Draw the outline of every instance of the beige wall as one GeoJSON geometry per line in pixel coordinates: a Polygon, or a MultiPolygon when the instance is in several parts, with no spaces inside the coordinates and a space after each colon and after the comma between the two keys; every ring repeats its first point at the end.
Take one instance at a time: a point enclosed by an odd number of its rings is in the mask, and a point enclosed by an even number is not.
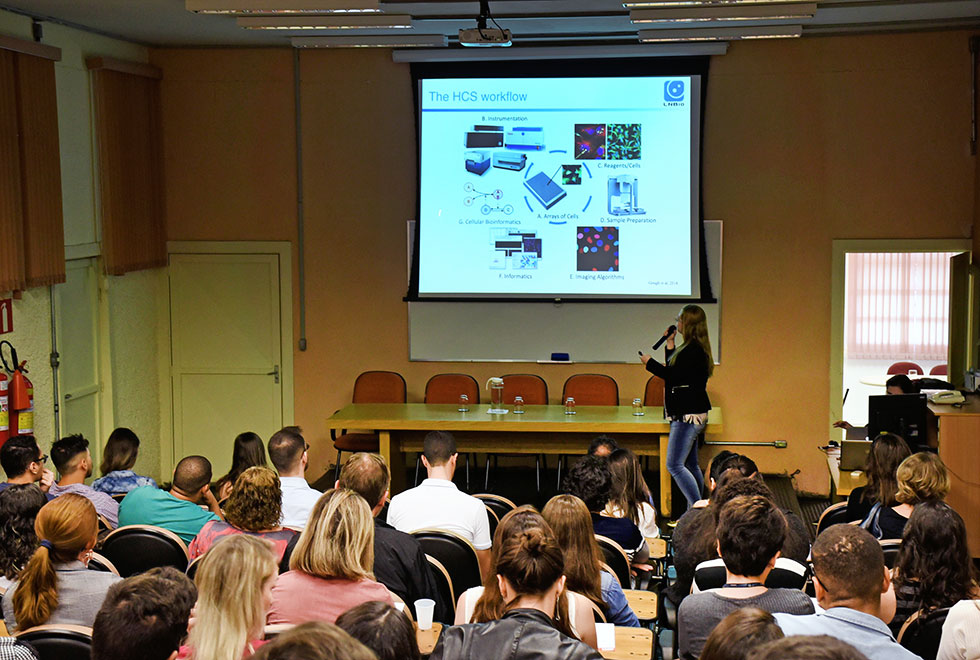
{"type": "MultiPolygon", "coordinates": [[[[827,469],[815,447],[829,439],[829,402],[831,240],[835,238],[924,238],[969,236],[974,218],[975,164],[969,153],[970,73],[965,33],[939,33],[810,39],[737,44],[712,62],[708,85],[704,141],[704,217],[725,221],[722,327],[723,360],[709,386],[714,402],[724,410],[726,440],[789,440],[787,450],[764,449],[752,452],[765,471],[802,471],[797,480],[803,490],[827,492],[827,469]]],[[[352,380],[364,369],[394,369],[407,377],[410,400],[420,400],[426,378],[441,371],[465,371],[481,380],[503,372],[528,371],[544,376],[555,399],[575,365],[409,363],[405,294],[405,221],[415,216],[416,174],[414,116],[409,66],[392,63],[388,51],[303,51],[302,55],[303,129],[307,241],[308,351],[295,353],[296,419],[314,445],[313,472],[325,469],[333,455],[323,420],[350,399],[352,380]]],[[[284,50],[154,50],[150,60],[162,68],[168,236],[172,240],[295,240],[295,166],[291,52],[284,50]]],[[[637,365],[586,366],[611,374],[619,383],[623,400],[640,394],[647,375],[637,365]]]]}

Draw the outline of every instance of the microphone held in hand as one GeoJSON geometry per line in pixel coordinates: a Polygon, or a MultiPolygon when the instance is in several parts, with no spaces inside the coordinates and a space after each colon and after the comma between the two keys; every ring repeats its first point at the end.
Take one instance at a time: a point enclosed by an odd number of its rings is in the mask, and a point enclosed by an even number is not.
{"type": "Polygon", "coordinates": [[[676,325],[671,325],[667,330],[666,334],[663,336],[652,346],[653,350],[657,350],[669,337],[673,336],[676,331],[676,325]]]}

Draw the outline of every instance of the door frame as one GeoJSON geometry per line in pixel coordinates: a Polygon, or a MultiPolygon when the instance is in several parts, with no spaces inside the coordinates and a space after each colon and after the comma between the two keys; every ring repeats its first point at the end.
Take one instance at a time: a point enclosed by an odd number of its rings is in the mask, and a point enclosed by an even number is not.
{"type": "MultiPolygon", "coordinates": [[[[169,308],[170,295],[169,260],[172,254],[224,254],[228,255],[275,254],[279,257],[280,308],[282,411],[283,426],[294,424],[294,372],[292,290],[292,243],[288,241],[167,241],[168,265],[167,296],[168,316],[172,323],[172,312],[169,308]]],[[[169,394],[166,398],[170,409],[162,418],[168,420],[170,426],[169,433],[161,433],[161,438],[167,438],[170,444],[169,451],[161,446],[161,463],[169,459],[170,465],[163,465],[161,474],[170,475],[179,458],[176,454],[173,389],[172,333],[168,322],[166,385],[169,394]]]]}
{"type": "Polygon", "coordinates": [[[839,440],[839,433],[831,433],[833,422],[842,418],[844,327],[844,313],[846,286],[846,253],[898,252],[972,252],[972,239],[950,238],[948,239],[836,239],[832,241],[831,342],[829,381],[830,387],[829,416],[827,423],[829,437],[839,440]]]}

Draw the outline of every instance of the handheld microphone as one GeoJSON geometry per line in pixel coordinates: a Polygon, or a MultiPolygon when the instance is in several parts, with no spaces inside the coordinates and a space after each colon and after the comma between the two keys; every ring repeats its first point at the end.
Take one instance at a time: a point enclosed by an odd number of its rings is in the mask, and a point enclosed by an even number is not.
{"type": "Polygon", "coordinates": [[[667,334],[663,336],[652,346],[653,350],[657,350],[668,338],[676,332],[676,325],[671,325],[667,330],[667,334]]]}

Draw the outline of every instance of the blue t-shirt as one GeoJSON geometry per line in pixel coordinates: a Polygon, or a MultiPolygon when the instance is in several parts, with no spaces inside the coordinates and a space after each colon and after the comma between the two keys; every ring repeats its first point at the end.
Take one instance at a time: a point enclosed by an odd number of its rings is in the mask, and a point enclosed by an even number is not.
{"type": "Polygon", "coordinates": [[[607,621],[618,626],[633,627],[640,627],[640,622],[630,607],[621,586],[616,578],[610,573],[606,571],[601,571],[601,595],[607,607],[607,621]]]}
{"type": "Polygon", "coordinates": [[[132,490],[122,501],[119,506],[119,526],[142,524],[156,526],[172,531],[189,544],[208,521],[221,520],[218,516],[194,503],[176,498],[168,492],[147,486],[132,490]]]}
{"type": "Polygon", "coordinates": [[[119,470],[111,472],[96,480],[92,484],[92,488],[98,491],[106,493],[111,495],[116,494],[125,494],[139,487],[148,486],[157,487],[156,482],[151,478],[139,475],[131,470],[119,470]]]}
{"type": "Polygon", "coordinates": [[[641,549],[645,541],[637,526],[629,518],[617,518],[591,513],[592,519],[595,534],[607,537],[619,544],[631,559],[634,554],[641,549]]]}
{"type": "MultiPolygon", "coordinates": [[[[11,486],[16,485],[9,482],[2,482],[0,485],[0,492],[1,492],[11,486]]],[[[48,493],[44,493],[48,501],[54,500],[54,497],[48,493]]]]}

